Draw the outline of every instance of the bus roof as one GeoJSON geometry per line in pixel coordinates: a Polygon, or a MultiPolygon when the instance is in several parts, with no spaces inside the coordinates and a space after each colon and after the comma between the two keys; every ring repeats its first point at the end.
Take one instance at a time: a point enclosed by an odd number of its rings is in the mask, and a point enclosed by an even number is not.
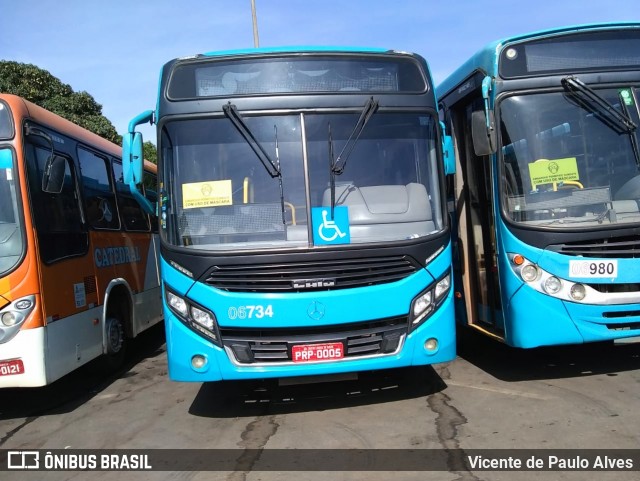
{"type": "Polygon", "coordinates": [[[324,52],[343,53],[381,53],[394,52],[387,49],[368,47],[347,47],[325,46],[282,46],[280,47],[269,47],[215,51],[206,52],[201,56],[222,56],[257,55],[283,53],[320,53],[324,52]]]}
{"type": "MultiPolygon", "coordinates": [[[[21,118],[30,119],[42,125],[74,138],[82,143],[96,147],[107,153],[119,158],[123,155],[121,147],[94,133],[58,115],[23,98],[16,95],[1,93],[0,100],[6,101],[13,113],[14,117],[21,118]]],[[[145,160],[145,170],[156,172],[157,168],[155,164],[145,160]]]]}
{"type": "Polygon", "coordinates": [[[561,27],[536,31],[504,38],[492,42],[486,45],[478,51],[437,86],[436,90],[438,98],[444,97],[449,92],[470,76],[474,72],[479,70],[490,76],[495,76],[498,68],[498,62],[500,53],[504,46],[510,43],[555,36],[571,32],[578,32],[592,30],[604,30],[626,28],[640,28],[640,22],[611,22],[603,23],[585,24],[561,27]]]}

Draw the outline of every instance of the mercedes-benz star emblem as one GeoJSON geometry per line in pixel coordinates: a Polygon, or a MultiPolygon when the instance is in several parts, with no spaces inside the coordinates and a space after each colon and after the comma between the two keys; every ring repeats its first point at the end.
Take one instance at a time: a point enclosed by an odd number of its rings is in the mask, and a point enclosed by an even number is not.
{"type": "Polygon", "coordinates": [[[307,309],[307,313],[309,317],[315,320],[319,320],[323,318],[325,314],[325,305],[317,301],[312,301],[309,305],[307,309]]]}

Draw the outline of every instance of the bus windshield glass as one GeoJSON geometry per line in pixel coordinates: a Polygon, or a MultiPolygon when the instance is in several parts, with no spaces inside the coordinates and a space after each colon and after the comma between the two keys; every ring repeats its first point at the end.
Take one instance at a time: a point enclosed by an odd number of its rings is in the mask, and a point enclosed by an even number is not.
{"type": "Polygon", "coordinates": [[[0,276],[5,274],[15,266],[20,259],[23,249],[23,242],[21,220],[21,216],[18,207],[18,201],[16,189],[17,181],[16,176],[16,172],[12,163],[8,164],[4,162],[4,159],[11,159],[10,149],[2,149],[0,157],[0,276]]]}
{"type": "Polygon", "coordinates": [[[322,215],[316,208],[326,208],[325,216],[331,211],[333,189],[333,208],[347,208],[350,236],[349,243],[404,241],[430,235],[443,229],[438,171],[436,119],[428,114],[375,112],[353,146],[348,162],[340,174],[331,174],[331,151],[336,157],[342,150],[358,121],[359,113],[325,113],[253,116],[242,114],[243,123],[256,142],[249,142],[227,117],[170,121],[162,129],[161,146],[165,169],[166,215],[162,225],[167,240],[174,245],[209,250],[221,250],[293,247],[311,247],[314,243],[313,215],[322,215]],[[254,149],[257,144],[267,154],[263,162],[254,149]]]}
{"type": "Polygon", "coordinates": [[[601,100],[599,105],[574,92],[543,93],[508,97],[499,104],[502,142],[502,186],[503,206],[507,214],[513,221],[539,227],[582,230],[611,225],[640,224],[640,160],[638,156],[638,124],[637,90],[631,87],[610,89],[598,89],[594,91],[601,100]],[[628,119],[627,123],[619,122],[618,117],[628,119]]]}

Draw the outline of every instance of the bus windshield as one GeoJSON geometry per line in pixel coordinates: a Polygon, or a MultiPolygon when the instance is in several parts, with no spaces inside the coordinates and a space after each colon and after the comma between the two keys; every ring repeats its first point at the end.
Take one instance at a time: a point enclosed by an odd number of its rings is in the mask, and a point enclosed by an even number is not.
{"type": "Polygon", "coordinates": [[[635,88],[596,89],[597,94],[603,101],[599,107],[572,92],[546,93],[510,96],[499,103],[502,143],[502,194],[503,208],[513,221],[533,226],[568,229],[590,229],[609,225],[640,224],[640,168],[637,149],[638,121],[637,97],[635,88]],[[625,127],[611,118],[619,113],[631,120],[631,127],[625,127]]]}
{"type": "MultiPolygon", "coordinates": [[[[18,202],[16,190],[16,172],[13,167],[13,163],[6,163],[0,159],[0,277],[13,268],[20,259],[23,248],[23,240],[22,233],[21,218],[18,207],[18,202]]],[[[2,149],[1,159],[11,159],[10,149],[2,149]]]]}
{"type": "Polygon", "coordinates": [[[350,243],[388,242],[420,238],[443,230],[438,171],[436,119],[428,114],[375,112],[355,143],[342,172],[331,174],[334,157],[343,150],[358,121],[359,113],[320,113],[252,116],[240,112],[244,123],[257,143],[247,140],[227,117],[170,121],[162,128],[161,147],[164,161],[167,217],[162,223],[167,240],[174,245],[210,250],[220,250],[283,247],[308,247],[314,244],[310,220],[316,207],[348,207],[350,243]],[[268,155],[262,160],[253,148],[258,144],[268,155]]]}

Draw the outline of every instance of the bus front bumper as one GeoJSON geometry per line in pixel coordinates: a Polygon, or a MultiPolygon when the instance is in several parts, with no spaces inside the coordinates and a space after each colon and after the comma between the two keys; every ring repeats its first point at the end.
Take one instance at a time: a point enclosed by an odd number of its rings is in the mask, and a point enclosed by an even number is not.
{"type": "Polygon", "coordinates": [[[340,360],[307,362],[279,362],[252,364],[240,364],[230,351],[213,344],[186,326],[169,311],[165,310],[165,323],[167,334],[167,349],[169,361],[169,377],[175,381],[202,382],[226,380],[259,379],[336,374],[395,368],[448,362],[455,358],[455,326],[453,320],[452,289],[447,298],[433,314],[415,330],[404,336],[397,350],[390,354],[357,357],[346,357],[340,360]],[[433,339],[437,340],[437,348],[427,350],[427,342],[431,340],[428,347],[433,348],[433,339]]]}
{"type": "Polygon", "coordinates": [[[640,303],[607,305],[584,304],[562,300],[545,295],[523,285],[511,299],[508,305],[505,318],[506,340],[509,345],[522,348],[531,348],[543,346],[611,341],[640,336],[640,303]]]}

